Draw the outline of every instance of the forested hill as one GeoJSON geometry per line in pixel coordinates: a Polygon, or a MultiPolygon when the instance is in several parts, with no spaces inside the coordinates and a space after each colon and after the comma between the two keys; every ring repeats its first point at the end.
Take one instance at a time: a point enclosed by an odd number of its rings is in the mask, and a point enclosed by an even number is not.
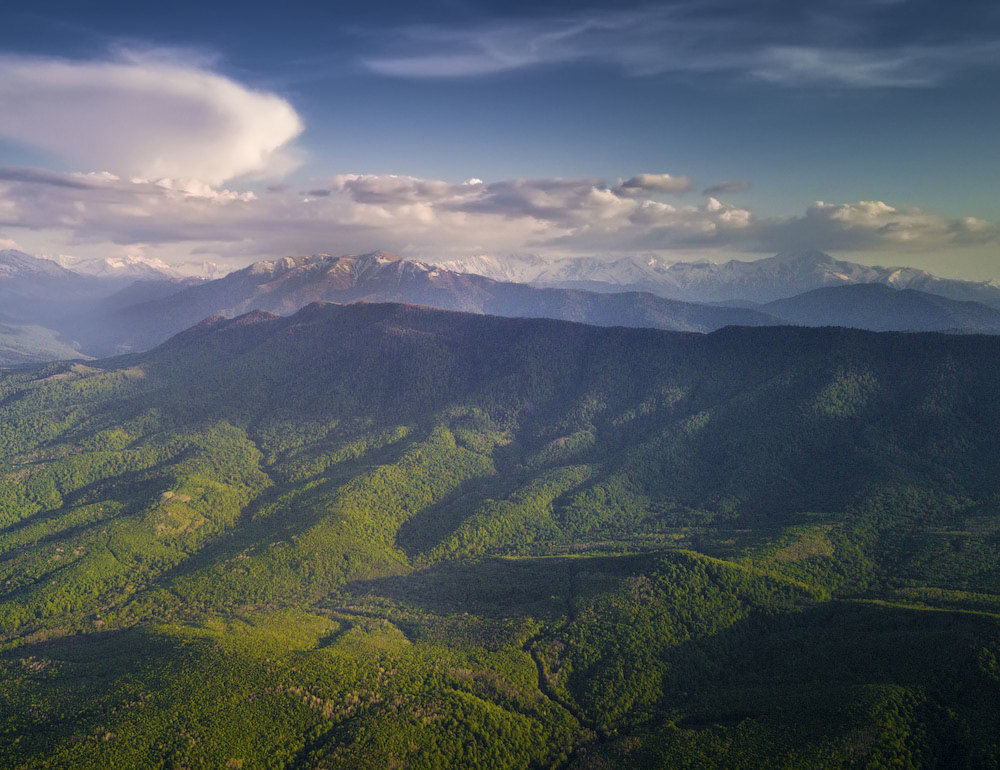
{"type": "Polygon", "coordinates": [[[396,304],[312,305],[287,318],[258,311],[235,319],[211,318],[145,354],[10,372],[0,378],[0,760],[4,767],[672,767],[989,766],[1000,758],[1000,338],[886,333],[824,328],[725,328],[707,335],[474,315],[396,304]]]}
{"type": "Polygon", "coordinates": [[[834,328],[729,328],[707,335],[620,328],[608,329],[556,321],[503,319],[391,304],[341,306],[317,303],[286,319],[257,312],[234,320],[212,319],[140,359],[158,376],[196,392],[197,403],[219,403],[220,418],[250,421],[363,415],[378,420],[428,420],[447,407],[479,408],[514,432],[519,443],[562,439],[581,430],[592,435],[591,455],[603,459],[686,419],[698,425],[683,438],[685,450],[669,460],[686,473],[658,483],[699,489],[743,511],[755,506],[840,506],[856,503],[872,483],[946,484],[952,493],[995,483],[978,472],[1000,465],[1000,378],[1000,339],[972,336],[878,334],[834,328]]]}

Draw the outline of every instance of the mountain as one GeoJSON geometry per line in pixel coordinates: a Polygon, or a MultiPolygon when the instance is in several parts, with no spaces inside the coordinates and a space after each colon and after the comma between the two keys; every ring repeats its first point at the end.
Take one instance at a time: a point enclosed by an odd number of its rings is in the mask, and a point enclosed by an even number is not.
{"type": "Polygon", "coordinates": [[[730,328],[699,334],[477,315],[390,304],[310,305],[286,318],[258,310],[235,319],[211,318],[146,353],[87,363],[55,364],[0,375],[0,762],[5,767],[383,768],[388,767],[989,767],[1000,755],[1000,547],[995,511],[1000,494],[1000,337],[877,333],[837,328],[730,328]]]}
{"type": "MultiPolygon", "coordinates": [[[[257,309],[286,316],[313,301],[358,302],[398,301],[449,309],[514,317],[546,317],[609,326],[616,325],[707,332],[729,325],[841,325],[878,330],[927,330],[998,333],[997,310],[912,289],[888,290],[912,284],[960,294],[961,282],[945,282],[917,272],[894,269],[892,273],[837,261],[823,254],[782,255],[752,263],[676,265],[640,264],[633,261],[568,260],[553,264],[532,256],[499,260],[480,256],[468,267],[520,278],[534,277],[535,285],[498,281],[380,252],[339,257],[324,255],[264,260],[215,280],[172,277],[153,271],[154,279],[131,280],[153,267],[137,260],[123,267],[108,267],[110,276],[83,275],[17,251],[0,252],[0,293],[9,322],[27,325],[0,350],[0,365],[52,359],[56,353],[98,356],[146,349],[214,314],[233,316],[257,309]],[[818,283],[834,283],[821,292],[762,305],[747,299],[717,299],[727,295],[762,297],[818,283]],[[646,291],[625,291],[629,284],[663,292],[668,283],[674,293],[713,297],[713,305],[674,300],[646,291]],[[548,281],[562,285],[599,287],[602,292],[544,284],[548,281]]],[[[988,295],[987,284],[967,284],[964,292],[988,295]]]]}
{"type": "Polygon", "coordinates": [[[78,273],[130,282],[138,280],[159,280],[180,278],[179,273],[160,259],[130,255],[122,257],[114,257],[87,259],[64,258],[59,261],[61,265],[78,273]]]}
{"type": "Polygon", "coordinates": [[[85,295],[96,283],[92,280],[64,268],[52,260],[37,258],[17,250],[0,250],[0,296],[5,312],[14,313],[33,309],[40,302],[50,303],[85,295]]]}
{"type": "Polygon", "coordinates": [[[0,367],[12,366],[46,361],[89,358],[70,342],[51,329],[34,324],[22,323],[0,314],[0,367]]]}
{"type": "Polygon", "coordinates": [[[760,306],[761,310],[797,325],[814,326],[839,326],[884,331],[957,331],[1000,334],[1000,311],[978,302],[953,300],[937,295],[911,289],[896,289],[884,284],[857,284],[818,289],[790,298],[776,301],[760,306]]]}
{"type": "Polygon", "coordinates": [[[653,262],[626,258],[611,260],[582,257],[549,260],[532,254],[505,257],[481,255],[463,259],[444,260],[433,262],[438,266],[451,271],[481,275],[500,281],[584,288],[594,285],[597,290],[609,291],[611,287],[635,287],[651,285],[653,262]]]}
{"type": "Polygon", "coordinates": [[[82,275],[62,267],[52,260],[37,258],[20,251],[9,249],[0,251],[0,307],[8,318],[39,323],[45,323],[68,312],[82,307],[95,299],[110,293],[115,289],[98,278],[82,275]]]}
{"type": "Polygon", "coordinates": [[[90,358],[80,345],[110,312],[122,307],[167,296],[195,283],[197,279],[176,278],[154,271],[155,279],[136,281],[133,275],[147,274],[143,271],[103,274],[83,274],[67,268],[52,260],[35,257],[17,250],[2,250],[0,256],[0,366],[70,358],[90,358]]]}
{"type": "Polygon", "coordinates": [[[101,315],[140,304],[151,302],[169,297],[190,287],[201,285],[206,280],[198,277],[176,277],[172,278],[163,277],[151,279],[142,279],[136,280],[102,300],[99,307],[94,310],[90,315],[95,312],[101,315]]]}
{"type": "Polygon", "coordinates": [[[624,258],[610,261],[591,258],[576,258],[547,261],[534,257],[496,260],[486,257],[441,262],[448,269],[493,277],[517,275],[517,280],[541,285],[582,288],[598,291],[646,290],[664,297],[693,302],[722,302],[740,300],[764,303],[792,296],[818,288],[864,283],[879,283],[899,288],[910,288],[962,301],[977,301],[1000,309],[1000,285],[996,281],[976,282],[941,278],[921,270],[903,267],[872,267],[836,259],[822,252],[785,253],[753,261],[731,260],[725,263],[699,262],[667,262],[658,258],[624,258]]]}
{"type": "Polygon", "coordinates": [[[288,257],[260,262],[216,280],[192,286],[167,297],[127,307],[107,316],[98,327],[77,329],[86,349],[96,353],[146,349],[213,314],[236,315],[256,309],[287,315],[314,301],[359,302],[402,301],[442,308],[517,317],[549,317],[605,325],[643,326],[694,331],[709,331],[727,325],[767,325],[781,322],[757,310],[704,306],[664,299],[647,293],[606,294],[574,290],[530,287],[526,285],[499,282],[476,275],[458,273],[380,252],[356,256],[288,257]]]}

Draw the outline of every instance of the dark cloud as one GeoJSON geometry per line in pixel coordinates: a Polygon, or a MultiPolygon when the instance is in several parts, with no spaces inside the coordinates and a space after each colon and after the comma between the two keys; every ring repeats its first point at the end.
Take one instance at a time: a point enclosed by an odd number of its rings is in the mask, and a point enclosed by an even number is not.
{"type": "Polygon", "coordinates": [[[91,189],[95,185],[87,182],[85,177],[81,178],[64,174],[54,173],[42,170],[13,167],[0,167],[0,180],[75,189],[91,189]]]}
{"type": "Polygon", "coordinates": [[[731,194],[737,194],[746,191],[750,186],[748,182],[744,180],[729,180],[714,184],[706,188],[702,192],[703,195],[709,195],[713,196],[731,194]]]}

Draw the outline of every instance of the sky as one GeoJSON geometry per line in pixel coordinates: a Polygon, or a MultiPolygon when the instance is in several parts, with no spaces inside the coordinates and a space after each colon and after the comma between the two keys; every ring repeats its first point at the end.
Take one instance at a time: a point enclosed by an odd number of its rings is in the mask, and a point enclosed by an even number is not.
{"type": "Polygon", "coordinates": [[[157,258],[191,273],[208,263],[229,268],[282,254],[388,252],[429,260],[477,255],[650,256],[670,261],[753,259],[784,251],[816,249],[867,264],[910,265],[953,277],[1000,280],[1000,5],[993,0],[797,0],[680,0],[642,3],[534,2],[340,2],[226,3],[44,2],[7,2],[0,11],[0,246],[71,259],[134,256],[157,258]]]}

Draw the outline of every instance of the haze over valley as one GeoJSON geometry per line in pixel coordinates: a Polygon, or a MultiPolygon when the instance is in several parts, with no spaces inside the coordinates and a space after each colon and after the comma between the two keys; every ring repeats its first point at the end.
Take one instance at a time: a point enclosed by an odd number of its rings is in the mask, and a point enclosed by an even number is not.
{"type": "Polygon", "coordinates": [[[1000,764],[1000,214],[995,126],[1000,122],[1000,10],[987,0],[862,2],[489,2],[483,0],[364,4],[89,3],[44,0],[0,9],[0,768],[249,770],[995,768],[1000,764]]]}

